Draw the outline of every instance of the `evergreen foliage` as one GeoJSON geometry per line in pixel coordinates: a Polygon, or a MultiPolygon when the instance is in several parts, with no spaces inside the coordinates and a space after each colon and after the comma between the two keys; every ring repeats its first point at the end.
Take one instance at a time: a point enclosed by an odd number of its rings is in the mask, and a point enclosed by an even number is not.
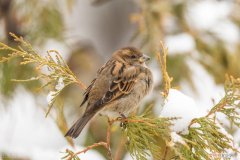
{"type": "MultiPolygon", "coordinates": [[[[187,134],[173,132],[170,128],[171,124],[177,119],[174,117],[154,117],[150,116],[149,110],[139,116],[131,116],[126,119],[117,119],[109,124],[110,128],[113,122],[120,121],[124,124],[122,132],[128,140],[127,144],[127,148],[133,158],[140,160],[145,160],[152,156],[155,159],[183,159],[187,160],[196,159],[203,159],[210,160],[217,154],[218,156],[227,153],[235,154],[239,152],[234,146],[234,142],[231,136],[225,131],[223,127],[216,119],[216,113],[220,112],[226,115],[229,120],[238,127],[240,126],[240,78],[234,78],[231,76],[226,76],[225,91],[225,95],[209,112],[205,117],[197,118],[193,119],[189,125],[187,134]]],[[[21,65],[32,64],[36,70],[37,76],[26,80],[15,80],[18,81],[26,81],[43,79],[47,83],[41,87],[51,86],[54,89],[47,113],[48,114],[57,97],[65,87],[76,82],[82,89],[85,89],[85,85],[79,80],[77,78],[69,68],[61,56],[57,51],[53,50],[48,51],[46,56],[39,55],[31,46],[28,42],[24,41],[22,37],[11,34],[15,41],[20,44],[18,47],[14,48],[0,42],[0,50],[7,51],[10,53],[9,54],[0,58],[1,63],[10,61],[13,58],[18,57],[22,57],[21,65]],[[42,71],[45,66],[49,70],[46,72],[42,71]]],[[[158,54],[158,59],[164,76],[165,86],[163,95],[166,97],[171,86],[171,78],[168,76],[166,68],[166,60],[167,50],[161,42],[161,53],[158,54]]],[[[100,142],[87,148],[84,152],[97,146],[102,145],[107,148],[110,147],[110,138],[108,134],[107,142],[100,142]]],[[[67,154],[68,160],[70,155],[71,159],[78,159],[77,154],[67,149],[67,154]]]]}
{"type": "Polygon", "coordinates": [[[170,138],[170,130],[171,120],[170,118],[158,117],[160,118],[153,117],[149,117],[147,112],[146,112],[140,116],[133,116],[128,118],[125,127],[126,127],[123,131],[128,140],[127,144],[127,148],[130,153],[132,157],[141,160],[146,160],[150,158],[151,156],[156,159],[160,159],[162,155],[158,154],[161,149],[161,147],[158,140],[161,139],[167,142],[170,138]]]}
{"type": "Polygon", "coordinates": [[[77,78],[70,69],[66,63],[58,52],[54,50],[51,50],[47,51],[47,55],[46,56],[42,56],[36,52],[28,42],[24,41],[22,37],[19,37],[11,33],[10,33],[14,40],[20,44],[20,45],[15,48],[13,48],[3,43],[0,43],[0,50],[4,50],[10,52],[7,56],[3,57],[0,58],[0,62],[6,62],[10,60],[15,57],[20,57],[23,59],[21,60],[20,65],[34,64],[36,71],[37,75],[38,73],[37,77],[33,77],[29,79],[23,80],[14,80],[17,81],[26,81],[37,80],[42,79],[46,81],[46,82],[41,88],[51,85],[52,86],[54,86],[54,91],[49,93],[49,108],[46,114],[46,116],[47,116],[55,101],[57,97],[65,87],[71,84],[75,83],[79,84],[81,88],[85,89],[85,85],[77,79],[77,78]],[[44,67],[46,67],[47,71],[45,74],[44,70],[44,67]],[[58,81],[62,81],[61,84],[57,84],[60,82],[58,81]],[[59,85],[58,87],[56,86],[59,85]]]}

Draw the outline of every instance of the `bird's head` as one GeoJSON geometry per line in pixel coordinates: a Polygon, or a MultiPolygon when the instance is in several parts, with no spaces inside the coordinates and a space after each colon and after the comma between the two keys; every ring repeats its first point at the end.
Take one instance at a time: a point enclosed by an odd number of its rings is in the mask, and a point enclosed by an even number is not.
{"type": "Polygon", "coordinates": [[[117,51],[113,54],[113,58],[124,63],[131,65],[145,65],[145,62],[151,59],[147,56],[142,53],[141,51],[134,47],[126,47],[124,48],[123,48],[117,51]]]}

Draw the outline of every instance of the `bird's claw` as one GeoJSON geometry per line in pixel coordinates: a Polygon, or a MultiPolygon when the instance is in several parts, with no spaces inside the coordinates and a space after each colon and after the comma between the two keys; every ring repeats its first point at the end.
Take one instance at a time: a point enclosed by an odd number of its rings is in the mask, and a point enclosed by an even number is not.
{"type": "Polygon", "coordinates": [[[127,120],[126,122],[127,117],[123,114],[121,113],[120,112],[121,117],[119,117],[121,121],[120,123],[120,127],[124,129],[126,129],[127,120]]]}

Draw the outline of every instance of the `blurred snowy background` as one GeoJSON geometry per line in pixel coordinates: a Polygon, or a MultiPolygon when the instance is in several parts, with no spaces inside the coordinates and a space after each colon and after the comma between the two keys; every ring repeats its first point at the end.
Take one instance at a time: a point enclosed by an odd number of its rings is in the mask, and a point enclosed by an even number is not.
{"type": "MultiPolygon", "coordinates": [[[[179,91],[171,90],[168,102],[164,108],[162,107],[163,101],[158,95],[161,88],[161,76],[159,67],[155,59],[149,64],[154,72],[155,88],[151,96],[145,99],[142,104],[155,103],[154,111],[155,115],[186,117],[177,124],[177,130],[184,129],[184,124],[188,123],[191,118],[204,115],[208,110],[224,96],[224,77],[226,73],[240,78],[240,1],[236,0],[171,0],[167,1],[159,0],[120,0],[80,0],[67,0],[63,1],[51,0],[40,1],[36,0],[0,0],[0,41],[8,44],[15,45],[8,33],[12,32],[23,37],[32,44],[37,51],[42,54],[51,49],[56,49],[61,53],[79,79],[88,85],[98,69],[115,50],[125,46],[132,45],[142,49],[147,54],[154,57],[154,46],[158,45],[161,39],[169,49],[168,64],[169,75],[174,78],[173,84],[179,91]]],[[[70,148],[71,141],[64,138],[64,134],[68,125],[72,124],[74,120],[81,115],[83,108],[79,108],[83,91],[76,86],[69,86],[61,96],[61,101],[46,119],[45,114],[47,106],[47,96],[49,91],[39,93],[36,89],[42,82],[18,83],[11,81],[11,79],[26,79],[35,76],[31,66],[21,67],[17,58],[9,63],[0,64],[0,159],[15,159],[48,160],[60,159],[66,148],[70,148]]],[[[75,150],[79,150],[85,146],[105,139],[106,124],[102,121],[94,120],[75,141],[75,150]]],[[[224,124],[230,134],[235,138],[236,142],[240,145],[240,130],[233,128],[223,115],[216,117],[224,124]]],[[[107,156],[102,148],[81,155],[83,160],[92,159],[103,160],[107,156]]],[[[122,150],[120,159],[128,160],[132,159],[123,147],[119,144],[118,138],[120,133],[113,137],[113,150],[122,150]]]]}

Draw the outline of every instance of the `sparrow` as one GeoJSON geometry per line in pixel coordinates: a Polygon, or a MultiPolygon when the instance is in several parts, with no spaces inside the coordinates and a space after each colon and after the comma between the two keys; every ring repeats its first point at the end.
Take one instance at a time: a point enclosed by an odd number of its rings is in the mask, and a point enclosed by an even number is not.
{"type": "Polygon", "coordinates": [[[99,113],[106,116],[114,118],[115,117],[123,116],[125,117],[132,113],[136,110],[141,99],[145,96],[150,92],[152,88],[153,80],[152,73],[145,63],[147,61],[151,59],[142,53],[141,51],[134,47],[125,47],[114,52],[112,56],[98,71],[96,77],[85,91],[83,100],[80,106],[83,106],[87,101],[87,106],[85,111],[82,117],[78,119],[68,131],[65,136],[69,136],[75,138],[79,136],[84,127],[93,117],[99,113]]]}

